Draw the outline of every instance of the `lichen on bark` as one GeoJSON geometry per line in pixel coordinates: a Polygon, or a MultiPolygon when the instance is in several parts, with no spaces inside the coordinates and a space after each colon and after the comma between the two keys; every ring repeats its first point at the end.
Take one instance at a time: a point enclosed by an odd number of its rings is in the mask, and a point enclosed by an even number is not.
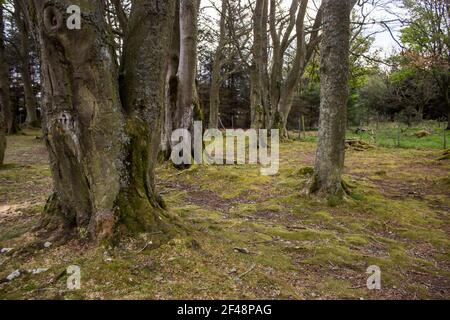
{"type": "Polygon", "coordinates": [[[173,228],[173,218],[163,211],[163,202],[156,190],[154,179],[154,170],[160,139],[161,114],[163,110],[165,72],[174,12],[175,0],[167,1],[134,1],[132,7],[125,38],[121,81],[120,85],[115,55],[108,41],[111,36],[104,20],[103,7],[100,2],[80,0],[76,1],[60,0],[54,1],[34,0],[41,52],[44,94],[43,100],[44,122],[44,136],[49,152],[55,192],[49,200],[44,214],[43,225],[58,230],[63,234],[75,234],[78,229],[88,230],[91,238],[98,241],[109,240],[119,234],[161,230],[166,236],[173,228]],[[66,7],[74,4],[79,5],[82,11],[82,30],[68,30],[64,22],[67,18],[66,7]]]}
{"type": "Polygon", "coordinates": [[[350,13],[356,1],[352,0],[335,1],[331,0],[324,0],[323,5],[323,37],[321,49],[321,97],[319,127],[319,136],[314,175],[310,189],[311,193],[318,193],[340,197],[344,194],[341,175],[344,166],[347,111],[347,105],[349,93],[348,85],[349,69],[350,23],[350,13]]]}

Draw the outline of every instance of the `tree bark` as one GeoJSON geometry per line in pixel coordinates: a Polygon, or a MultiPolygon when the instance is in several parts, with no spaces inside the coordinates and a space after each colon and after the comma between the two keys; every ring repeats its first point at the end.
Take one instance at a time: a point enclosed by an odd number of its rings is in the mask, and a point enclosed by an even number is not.
{"type": "Polygon", "coordinates": [[[6,132],[6,123],[4,118],[3,107],[0,103],[0,165],[1,167],[4,163],[4,160],[6,148],[7,147],[6,132]]]}
{"type": "Polygon", "coordinates": [[[14,0],[14,9],[15,7],[14,17],[20,33],[20,67],[21,75],[24,91],[26,114],[26,119],[25,121],[26,125],[33,127],[38,127],[40,124],[37,115],[37,103],[33,88],[30,72],[31,73],[29,55],[30,51],[29,36],[29,27],[26,20],[25,14],[25,10],[19,0],[14,0]]]}
{"type": "Polygon", "coordinates": [[[120,28],[124,34],[127,30],[128,24],[128,18],[126,13],[123,7],[122,2],[121,0],[111,0],[112,3],[114,7],[118,20],[120,28]]]}
{"type": "Polygon", "coordinates": [[[8,63],[5,56],[5,25],[3,11],[4,10],[2,5],[0,5],[0,103],[3,114],[6,127],[6,132],[9,134],[13,133],[14,129],[14,113],[12,109],[12,106],[10,94],[10,83],[8,63]]]}
{"type": "Polygon", "coordinates": [[[178,79],[178,87],[177,108],[175,114],[175,119],[176,129],[186,129],[193,130],[194,112],[194,100],[195,84],[197,65],[197,25],[199,6],[200,2],[197,0],[180,0],[180,58],[178,71],[177,75],[178,79]]]}
{"type": "Polygon", "coordinates": [[[347,107],[349,92],[348,82],[349,78],[350,21],[350,14],[356,0],[344,0],[340,1],[330,0],[323,0],[324,15],[323,38],[321,50],[321,97],[319,127],[319,139],[313,180],[310,192],[321,193],[328,195],[343,196],[342,179],[341,175],[344,166],[347,107]]]}
{"type": "Polygon", "coordinates": [[[162,132],[162,136],[161,151],[165,160],[169,159],[171,150],[171,135],[173,130],[176,126],[175,122],[175,111],[177,110],[178,88],[178,79],[177,74],[179,66],[180,54],[180,12],[179,1],[176,1],[176,6],[175,17],[172,29],[173,29],[171,38],[170,57],[167,70],[165,84],[165,93],[164,116],[162,132]]]}
{"type": "Polygon", "coordinates": [[[253,35],[254,37],[252,51],[253,59],[250,72],[251,88],[251,95],[250,99],[251,103],[251,111],[252,117],[251,127],[255,129],[261,129],[267,126],[270,115],[270,108],[268,99],[269,95],[268,88],[269,78],[267,73],[268,57],[267,49],[268,49],[267,25],[268,17],[268,0],[256,0],[255,9],[253,20],[253,35]]]}
{"type": "Polygon", "coordinates": [[[219,118],[220,96],[220,90],[223,78],[222,77],[221,72],[223,64],[225,44],[226,44],[226,21],[228,12],[227,11],[227,0],[222,0],[222,7],[221,11],[219,39],[215,54],[213,63],[211,79],[210,96],[210,106],[209,129],[218,129],[219,125],[219,118]]]}
{"type": "Polygon", "coordinates": [[[164,89],[164,82],[173,16],[174,1],[145,0],[133,0],[128,31],[125,37],[122,77],[119,90],[118,75],[101,4],[97,1],[67,0],[34,0],[38,24],[44,94],[44,136],[49,152],[55,192],[49,200],[45,210],[43,226],[64,232],[87,230],[93,240],[110,240],[115,235],[145,231],[162,231],[164,235],[170,233],[171,227],[170,220],[161,208],[163,204],[156,192],[154,180],[154,169],[160,137],[160,126],[164,89]],[[82,10],[82,30],[68,30],[65,23],[67,5],[78,4],[82,10]]]}
{"type": "Polygon", "coordinates": [[[301,3],[296,22],[297,42],[296,52],[292,66],[287,76],[287,78],[281,87],[281,92],[280,97],[276,106],[276,111],[274,123],[274,127],[280,130],[280,137],[284,139],[288,138],[287,123],[292,106],[295,93],[299,86],[299,83],[303,76],[306,68],[318,44],[319,34],[319,30],[322,23],[322,7],[318,10],[313,27],[313,30],[309,38],[309,42],[307,44],[306,42],[305,20],[308,4],[306,0],[301,3]]]}

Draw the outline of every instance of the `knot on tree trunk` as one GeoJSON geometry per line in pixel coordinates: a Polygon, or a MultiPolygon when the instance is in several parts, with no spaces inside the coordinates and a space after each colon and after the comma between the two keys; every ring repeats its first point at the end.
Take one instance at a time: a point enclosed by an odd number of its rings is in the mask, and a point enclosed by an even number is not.
{"type": "Polygon", "coordinates": [[[64,18],[62,13],[60,9],[53,5],[50,5],[44,8],[44,18],[43,20],[46,31],[51,35],[53,35],[61,31],[64,27],[64,18]]]}

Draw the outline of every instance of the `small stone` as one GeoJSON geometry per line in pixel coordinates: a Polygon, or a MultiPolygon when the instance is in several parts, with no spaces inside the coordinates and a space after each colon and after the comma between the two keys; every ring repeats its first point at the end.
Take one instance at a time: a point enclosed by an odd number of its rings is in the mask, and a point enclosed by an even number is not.
{"type": "Polygon", "coordinates": [[[34,275],[38,274],[43,273],[49,270],[48,268],[37,268],[35,269],[29,270],[29,274],[30,273],[34,275]]]}
{"type": "Polygon", "coordinates": [[[47,241],[47,242],[44,243],[44,247],[47,248],[51,247],[52,245],[52,243],[47,241]]]}
{"type": "Polygon", "coordinates": [[[239,253],[246,254],[250,254],[250,251],[246,248],[234,248],[235,251],[239,253]]]}
{"type": "Polygon", "coordinates": [[[5,254],[10,252],[14,249],[12,248],[2,248],[0,251],[1,254],[5,254]]]}
{"type": "Polygon", "coordinates": [[[8,275],[6,279],[9,281],[11,281],[19,277],[20,277],[21,273],[20,270],[16,270],[13,272],[9,275],[8,275]]]}

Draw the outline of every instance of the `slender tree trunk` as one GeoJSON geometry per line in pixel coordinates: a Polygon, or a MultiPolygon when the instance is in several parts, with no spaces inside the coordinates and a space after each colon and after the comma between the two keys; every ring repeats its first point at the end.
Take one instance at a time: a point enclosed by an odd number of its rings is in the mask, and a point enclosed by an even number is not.
{"type": "Polygon", "coordinates": [[[280,97],[276,104],[276,114],[274,122],[276,127],[280,130],[280,137],[284,139],[288,138],[287,121],[294,95],[296,89],[299,81],[303,75],[306,65],[306,50],[307,50],[305,38],[305,28],[304,28],[306,12],[308,5],[308,1],[304,0],[301,4],[296,21],[297,39],[297,45],[296,54],[293,63],[293,65],[289,73],[286,81],[281,89],[280,97]]]}
{"type": "Polygon", "coordinates": [[[87,230],[92,238],[98,240],[107,240],[118,234],[145,231],[161,231],[167,235],[172,228],[168,217],[161,208],[163,204],[155,189],[154,170],[160,138],[160,125],[164,91],[164,83],[175,0],[133,0],[128,31],[125,38],[122,72],[124,76],[119,90],[118,76],[106,25],[102,6],[99,1],[65,0],[49,1],[43,0],[34,0],[38,23],[44,93],[44,135],[50,157],[55,192],[47,203],[43,224],[46,228],[54,228],[63,232],[87,230]],[[65,21],[67,5],[78,4],[82,9],[82,30],[67,30],[65,21]]]}
{"type": "Polygon", "coordinates": [[[317,46],[319,41],[319,30],[322,23],[322,7],[318,10],[308,43],[306,43],[305,20],[308,5],[308,1],[306,0],[301,2],[298,12],[296,20],[297,48],[292,66],[287,76],[286,80],[282,84],[280,90],[281,93],[276,106],[276,112],[274,118],[274,127],[280,130],[280,137],[284,139],[288,138],[287,123],[296,91],[299,87],[299,83],[303,76],[307,65],[312,57],[313,53],[317,46]]]}
{"type": "Polygon", "coordinates": [[[0,165],[1,167],[4,163],[4,160],[7,143],[6,136],[6,123],[4,118],[3,107],[0,103],[0,165]]]}
{"type": "Polygon", "coordinates": [[[224,55],[224,50],[226,42],[226,30],[227,8],[227,0],[222,0],[222,5],[220,23],[219,41],[216,50],[213,63],[211,80],[210,97],[210,110],[209,129],[218,129],[219,123],[220,92],[222,82],[222,78],[221,71],[223,63],[224,55]]]}
{"type": "Polygon", "coordinates": [[[260,129],[264,128],[265,121],[264,118],[264,107],[262,103],[262,99],[261,92],[262,91],[260,78],[259,73],[256,66],[252,64],[250,72],[250,93],[251,115],[251,128],[256,129],[260,129]]]}
{"type": "Polygon", "coordinates": [[[25,7],[23,9],[19,0],[14,0],[14,4],[15,10],[14,14],[15,20],[19,30],[21,43],[20,50],[20,62],[21,76],[24,89],[26,115],[26,119],[25,123],[30,126],[35,127],[39,126],[39,123],[37,115],[37,103],[33,88],[30,72],[31,72],[29,55],[30,51],[29,36],[29,31],[25,15],[25,7]]]}
{"type": "Polygon", "coordinates": [[[261,129],[265,127],[270,113],[269,111],[267,86],[268,82],[267,69],[267,53],[265,52],[267,49],[267,12],[268,0],[256,0],[255,11],[253,19],[253,27],[254,41],[252,50],[253,60],[251,70],[251,95],[250,99],[251,103],[251,108],[252,120],[251,127],[255,129],[261,129]]]}
{"type": "MultiPolygon", "coordinates": [[[[447,116],[447,129],[445,130],[450,130],[450,104],[449,89],[448,89],[445,91],[447,92],[443,92],[445,104],[446,104],[447,116]]],[[[448,80],[447,83],[447,88],[448,88],[448,80]]]]}
{"type": "Polygon", "coordinates": [[[352,0],[337,1],[333,0],[323,0],[324,15],[323,38],[321,50],[321,98],[319,128],[319,137],[314,176],[311,188],[311,192],[342,196],[343,192],[341,176],[344,164],[345,150],[345,142],[347,115],[347,106],[349,94],[348,80],[349,76],[350,23],[350,13],[356,1],[352,0]]]}
{"type": "Polygon", "coordinates": [[[448,124],[447,125],[447,129],[445,130],[450,130],[450,103],[448,103],[447,106],[447,120],[448,124]]]}
{"type": "Polygon", "coordinates": [[[197,23],[199,7],[199,0],[180,0],[180,59],[178,71],[178,88],[177,109],[175,113],[175,121],[177,130],[183,128],[193,130],[194,112],[194,99],[197,57],[197,23]]]}
{"type": "Polygon", "coordinates": [[[210,106],[209,125],[209,129],[218,129],[219,125],[219,119],[220,97],[220,90],[222,81],[221,80],[220,69],[212,72],[212,78],[210,90],[210,106]]]}
{"type": "Polygon", "coordinates": [[[5,30],[3,10],[4,10],[2,5],[0,5],[0,101],[1,109],[3,110],[4,120],[6,124],[6,132],[10,134],[14,132],[14,112],[13,112],[10,94],[10,83],[8,63],[5,56],[5,30]]]}
{"type": "Polygon", "coordinates": [[[165,84],[165,96],[164,115],[162,133],[161,151],[165,159],[169,159],[171,150],[171,135],[174,128],[176,128],[175,119],[175,113],[177,109],[178,89],[178,78],[177,74],[179,66],[180,54],[180,12],[179,1],[176,1],[175,19],[174,20],[171,40],[170,57],[167,70],[165,84]]]}
{"type": "Polygon", "coordinates": [[[270,102],[270,93],[269,88],[270,88],[269,65],[269,36],[267,30],[268,23],[269,19],[269,0],[264,0],[261,17],[261,29],[262,33],[261,42],[261,61],[260,59],[261,66],[259,69],[260,74],[262,93],[261,91],[262,103],[264,110],[265,128],[271,128],[272,118],[273,114],[270,102]]]}

